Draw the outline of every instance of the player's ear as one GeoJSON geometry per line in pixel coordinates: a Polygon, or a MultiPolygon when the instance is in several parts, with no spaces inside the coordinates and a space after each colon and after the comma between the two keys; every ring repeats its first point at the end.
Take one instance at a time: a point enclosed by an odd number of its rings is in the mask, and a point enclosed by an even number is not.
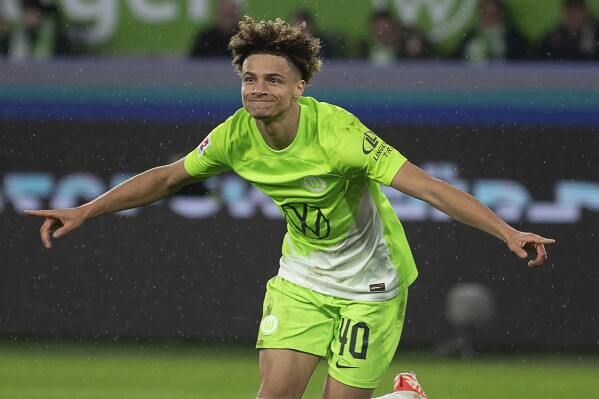
{"type": "Polygon", "coordinates": [[[296,100],[300,97],[301,97],[305,89],[305,86],[306,84],[304,80],[299,80],[296,85],[295,88],[293,96],[293,99],[296,100]]]}

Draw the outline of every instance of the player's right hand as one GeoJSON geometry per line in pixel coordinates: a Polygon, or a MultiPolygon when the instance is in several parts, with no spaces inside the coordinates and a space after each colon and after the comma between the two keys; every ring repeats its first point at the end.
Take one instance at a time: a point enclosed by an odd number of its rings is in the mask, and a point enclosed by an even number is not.
{"type": "Polygon", "coordinates": [[[85,219],[81,210],[77,208],[69,208],[65,209],[45,210],[25,210],[24,213],[33,216],[44,217],[45,220],[40,229],[40,235],[42,243],[46,249],[50,249],[52,246],[52,238],[56,239],[77,228],[83,223],[85,219]]]}

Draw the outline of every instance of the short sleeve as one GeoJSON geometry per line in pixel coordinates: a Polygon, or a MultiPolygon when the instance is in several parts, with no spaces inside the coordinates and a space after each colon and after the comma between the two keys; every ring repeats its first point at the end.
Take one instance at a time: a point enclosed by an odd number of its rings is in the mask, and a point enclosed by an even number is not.
{"type": "Polygon", "coordinates": [[[207,178],[231,169],[226,157],[226,153],[223,147],[225,143],[223,124],[216,128],[199,144],[197,148],[193,150],[185,157],[184,164],[186,171],[192,176],[199,178],[207,178]]]}
{"type": "Polygon", "coordinates": [[[349,113],[329,126],[333,130],[331,137],[334,141],[333,152],[338,168],[345,177],[352,178],[359,175],[363,175],[379,183],[389,186],[398,171],[407,160],[398,150],[384,142],[381,138],[364,125],[354,116],[349,113]]]}

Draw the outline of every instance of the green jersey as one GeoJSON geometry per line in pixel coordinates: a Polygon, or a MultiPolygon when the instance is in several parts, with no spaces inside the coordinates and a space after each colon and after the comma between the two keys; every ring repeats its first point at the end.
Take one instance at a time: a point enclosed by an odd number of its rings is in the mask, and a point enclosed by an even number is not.
{"type": "Polygon", "coordinates": [[[279,151],[270,148],[263,139],[252,116],[242,108],[213,130],[185,159],[185,168],[190,175],[200,178],[206,178],[231,169],[272,199],[279,208],[287,223],[287,232],[284,238],[279,273],[281,277],[294,283],[324,294],[342,298],[371,301],[382,301],[393,297],[408,287],[416,278],[417,270],[402,226],[380,185],[390,185],[406,158],[363,125],[355,116],[344,109],[303,96],[300,100],[300,120],[296,137],[288,147],[279,151]]]}

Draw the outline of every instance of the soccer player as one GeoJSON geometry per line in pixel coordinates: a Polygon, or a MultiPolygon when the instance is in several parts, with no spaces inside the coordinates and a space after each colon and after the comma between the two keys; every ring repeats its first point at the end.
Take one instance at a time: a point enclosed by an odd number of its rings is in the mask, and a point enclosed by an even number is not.
{"type": "MultiPolygon", "coordinates": [[[[322,394],[323,399],[369,399],[393,357],[398,344],[405,314],[408,286],[416,279],[417,271],[403,228],[381,188],[383,184],[425,201],[454,218],[503,240],[519,258],[527,258],[527,251],[534,252],[528,266],[540,266],[548,258],[543,244],[552,244],[554,240],[515,230],[473,197],[431,176],[412,164],[346,110],[302,95],[306,86],[321,68],[319,41],[298,25],[292,26],[281,20],[258,22],[247,16],[239,25],[239,31],[230,41],[233,64],[240,76],[243,107],[216,128],[182,160],[141,173],[90,202],[76,208],[51,210],[27,210],[26,214],[45,217],[41,230],[41,240],[46,248],[51,248],[52,241],[80,226],[90,218],[152,203],[220,172],[232,170],[273,199],[286,219],[287,225],[278,275],[268,281],[258,336],[260,379],[258,399],[293,399],[301,397],[320,359],[327,359],[328,371],[322,394]]],[[[395,391],[381,398],[426,398],[415,376],[409,373],[400,373],[395,380],[395,391]]]]}

